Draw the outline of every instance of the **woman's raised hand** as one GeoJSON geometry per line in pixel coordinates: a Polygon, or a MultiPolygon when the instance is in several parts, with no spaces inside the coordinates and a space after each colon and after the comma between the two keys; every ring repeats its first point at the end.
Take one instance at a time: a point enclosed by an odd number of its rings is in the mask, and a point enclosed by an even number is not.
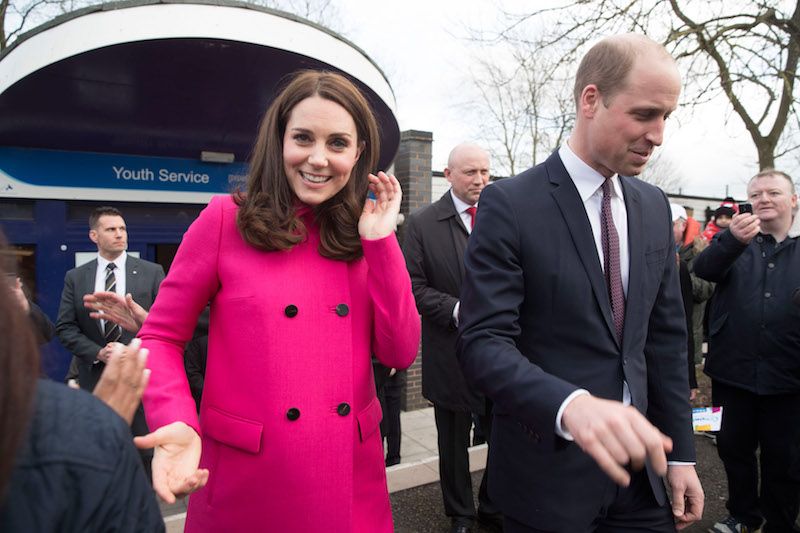
{"type": "Polygon", "coordinates": [[[99,291],[83,296],[84,306],[92,310],[90,318],[108,320],[133,333],[137,333],[148,315],[147,311],[134,301],[130,293],[124,297],[113,292],[99,291]]]}
{"type": "Polygon", "coordinates": [[[402,195],[402,191],[399,183],[396,178],[380,171],[377,175],[369,174],[369,188],[374,198],[367,198],[358,225],[360,237],[367,240],[376,240],[386,237],[396,230],[402,195]]]}

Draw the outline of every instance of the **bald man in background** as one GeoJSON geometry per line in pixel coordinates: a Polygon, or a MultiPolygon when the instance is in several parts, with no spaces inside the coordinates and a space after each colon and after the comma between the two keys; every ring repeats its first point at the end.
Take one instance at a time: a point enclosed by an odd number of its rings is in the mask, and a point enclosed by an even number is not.
{"type": "Polygon", "coordinates": [[[485,471],[480,488],[477,514],[474,506],[468,454],[472,413],[476,413],[488,439],[491,428],[491,409],[482,395],[465,381],[456,358],[456,345],[460,292],[464,271],[463,256],[476,216],[478,200],[489,179],[489,155],[482,147],[471,143],[462,143],[451,151],[444,174],[451,187],[438,201],[411,214],[406,225],[403,249],[418,309],[422,317],[422,378],[423,396],[433,403],[438,437],[440,479],[446,516],[451,518],[453,532],[465,533],[471,530],[476,518],[488,527],[499,531],[502,527],[502,520],[489,498],[485,471]]]}

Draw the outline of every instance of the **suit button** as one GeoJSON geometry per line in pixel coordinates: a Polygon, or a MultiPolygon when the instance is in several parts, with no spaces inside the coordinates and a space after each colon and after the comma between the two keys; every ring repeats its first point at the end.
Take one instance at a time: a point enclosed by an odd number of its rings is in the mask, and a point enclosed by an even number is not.
{"type": "Polygon", "coordinates": [[[295,421],[296,420],[300,417],[300,413],[299,409],[293,407],[288,410],[286,414],[287,418],[291,421],[295,421]]]}
{"type": "Polygon", "coordinates": [[[290,318],[291,318],[295,317],[298,313],[298,309],[296,305],[291,304],[287,306],[286,306],[284,311],[286,316],[290,318]]]}
{"type": "Polygon", "coordinates": [[[342,303],[343,304],[338,304],[336,307],[336,312],[338,316],[343,317],[348,315],[349,313],[349,308],[346,304],[342,303]]]}
{"type": "Polygon", "coordinates": [[[351,408],[349,404],[345,402],[341,403],[337,406],[337,413],[341,416],[347,416],[350,412],[351,408]]]}

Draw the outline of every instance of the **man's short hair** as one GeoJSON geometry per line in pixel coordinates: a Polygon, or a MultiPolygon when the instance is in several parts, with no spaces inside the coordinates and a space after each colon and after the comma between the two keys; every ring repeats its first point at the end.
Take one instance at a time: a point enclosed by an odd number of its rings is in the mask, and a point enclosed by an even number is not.
{"type": "Polygon", "coordinates": [[[604,39],[592,47],[583,57],[576,73],[573,94],[576,106],[579,106],[580,97],[585,87],[593,84],[598,88],[604,105],[608,106],[610,99],[627,85],[629,72],[633,69],[637,56],[653,51],[657,54],[674,61],[672,57],[661,45],[642,35],[629,34],[604,39]]]}
{"type": "Polygon", "coordinates": [[[581,61],[576,74],[573,95],[577,107],[584,88],[591,84],[596,85],[603,99],[604,104],[608,105],[608,99],[621,89],[627,82],[627,76],[633,67],[636,55],[633,47],[625,43],[610,39],[605,39],[594,46],[585,54],[581,61]]]}
{"type": "Polygon", "coordinates": [[[100,206],[93,210],[89,218],[89,223],[90,229],[95,229],[99,221],[100,217],[105,216],[117,216],[122,217],[122,213],[117,209],[113,207],[109,206],[100,206]]]}
{"type": "Polygon", "coordinates": [[[774,176],[778,177],[782,177],[786,179],[790,185],[790,194],[796,194],[796,188],[793,180],[790,175],[782,171],[772,168],[767,168],[760,171],[754,176],[750,180],[748,183],[748,187],[754,180],[765,177],[774,176]]]}

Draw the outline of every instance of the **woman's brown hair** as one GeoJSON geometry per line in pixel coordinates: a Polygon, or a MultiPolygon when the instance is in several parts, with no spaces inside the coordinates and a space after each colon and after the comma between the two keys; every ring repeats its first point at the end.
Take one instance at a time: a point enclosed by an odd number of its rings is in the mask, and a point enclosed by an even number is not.
{"type": "Polygon", "coordinates": [[[358,222],[368,190],[368,175],[377,165],[380,147],[377,123],[370,105],[359,89],[342,75],[321,71],[303,71],[293,76],[273,101],[262,120],[251,158],[245,193],[238,193],[233,196],[238,206],[237,225],[244,240],[256,248],[269,251],[289,249],[305,239],[305,227],[296,213],[296,198],[286,177],[283,162],[283,138],[290,113],[297,104],[306,98],[317,96],[341,105],[352,117],[356,127],[357,141],[363,150],[344,188],[331,198],[313,209],[320,228],[319,254],[328,258],[347,261],[359,258],[363,254],[358,231],[358,222]]]}
{"type": "MultiPolygon", "coordinates": [[[[38,347],[31,326],[30,320],[16,300],[7,281],[13,277],[0,263],[0,344],[0,503],[4,498],[17,452],[27,431],[29,420],[32,414],[32,405],[38,377],[39,363],[38,347]]],[[[0,235],[0,259],[4,250],[2,234],[0,235]]]]}

